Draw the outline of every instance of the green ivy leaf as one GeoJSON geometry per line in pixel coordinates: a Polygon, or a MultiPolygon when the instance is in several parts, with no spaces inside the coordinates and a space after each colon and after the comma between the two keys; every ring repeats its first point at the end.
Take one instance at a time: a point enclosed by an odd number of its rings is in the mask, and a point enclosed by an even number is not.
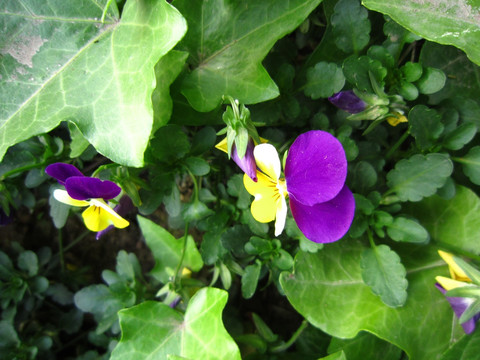
{"type": "Polygon", "coordinates": [[[347,358],[343,350],[336,352],[325,357],[320,358],[319,360],[347,360],[347,358]]]}
{"type": "Polygon", "coordinates": [[[371,249],[367,249],[362,253],[360,266],[362,270],[362,278],[367,285],[371,288],[373,293],[379,296],[384,303],[391,307],[396,307],[403,306],[407,298],[407,290],[408,282],[406,279],[406,271],[397,253],[392,250],[386,245],[379,245],[371,249]]]}
{"type": "Polygon", "coordinates": [[[408,115],[408,120],[410,133],[414,136],[418,147],[423,150],[427,150],[433,146],[441,135],[444,129],[444,126],[441,121],[441,116],[433,109],[431,109],[423,105],[415,105],[410,111],[408,115]]]}
{"type": "Polygon", "coordinates": [[[425,155],[417,154],[409,158],[401,160],[396,164],[394,169],[387,174],[387,183],[390,188],[389,193],[395,192],[401,201],[419,201],[424,197],[432,196],[439,188],[443,186],[453,170],[453,164],[447,155],[441,154],[431,154],[425,155]]]}
{"type": "Polygon", "coordinates": [[[460,249],[480,255],[480,198],[471,190],[462,186],[457,186],[456,195],[451,199],[447,200],[435,195],[420,202],[408,206],[408,212],[417,218],[430,234],[432,239],[440,243],[453,246],[460,249]]]}
{"type": "Polygon", "coordinates": [[[141,2],[130,0],[125,3],[120,22],[116,11],[108,11],[104,25],[100,21],[105,1],[54,2],[47,6],[42,6],[34,0],[28,0],[22,3],[6,2],[0,17],[5,37],[12,40],[1,49],[0,68],[1,82],[0,102],[9,105],[1,108],[0,121],[0,160],[9,147],[32,136],[49,131],[65,120],[73,121],[88,141],[101,153],[118,163],[137,167],[143,165],[143,155],[151,134],[153,119],[151,97],[155,82],[154,66],[182,37],[186,30],[186,24],[180,13],[165,1],[155,1],[141,2]]]}
{"type": "Polygon", "coordinates": [[[387,225],[387,233],[390,238],[396,241],[402,242],[421,243],[426,243],[429,239],[429,235],[425,228],[417,222],[411,219],[406,218],[400,216],[395,218],[392,224],[387,225]]]}
{"type": "Polygon", "coordinates": [[[152,94],[152,102],[154,114],[152,132],[153,134],[159,128],[167,124],[172,113],[173,102],[170,96],[170,86],[180,73],[184,66],[189,53],[173,50],[164,55],[155,66],[155,76],[157,85],[152,94]]]}
{"type": "Polygon", "coordinates": [[[340,339],[333,337],[328,348],[328,352],[331,353],[343,350],[348,360],[362,360],[366,359],[373,360],[400,360],[402,351],[399,348],[367,332],[360,332],[354,339],[340,339]]]}
{"type": "Polygon", "coordinates": [[[333,63],[319,62],[315,66],[308,69],[306,74],[307,78],[307,82],[303,87],[305,95],[310,97],[314,100],[320,98],[326,98],[340,91],[343,87],[345,83],[345,78],[343,74],[342,69],[333,63]]]}
{"type": "Polygon", "coordinates": [[[413,0],[394,0],[390,1],[376,0],[363,0],[362,3],[369,9],[377,11],[388,15],[402,26],[426,39],[446,45],[453,45],[465,51],[470,59],[475,63],[480,64],[480,41],[479,28],[480,26],[478,21],[479,11],[478,7],[464,1],[444,2],[429,1],[421,2],[413,0]]]}
{"type": "Polygon", "coordinates": [[[183,81],[181,91],[195,110],[204,112],[212,110],[221,103],[223,95],[229,95],[245,104],[257,103],[278,97],[279,90],[261,63],[276,41],[297,28],[322,0],[294,0],[286,2],[279,0],[268,2],[249,0],[238,2],[229,2],[222,0],[195,2],[187,0],[178,0],[173,3],[187,19],[189,30],[181,45],[191,54],[190,65],[193,70],[183,81]]]}
{"type": "Polygon", "coordinates": [[[339,0],[335,6],[334,13],[331,18],[331,24],[333,28],[333,35],[336,46],[346,53],[359,53],[368,43],[370,39],[369,32],[370,34],[371,26],[368,16],[368,11],[360,5],[359,1],[355,0],[339,0]]]}
{"type": "Polygon", "coordinates": [[[381,302],[362,281],[360,264],[361,255],[365,248],[359,241],[340,241],[328,245],[320,252],[313,254],[302,252],[297,254],[293,273],[283,272],[280,278],[281,285],[293,307],[313,325],[333,336],[341,338],[353,338],[363,329],[403,349],[412,360],[429,360],[437,358],[448,348],[454,330],[461,331],[460,326],[453,321],[454,315],[445,297],[434,287],[434,276],[448,274],[447,268],[436,252],[429,248],[414,246],[407,248],[403,246],[404,252],[400,254],[407,270],[407,278],[409,283],[408,300],[402,308],[391,308],[381,302]]]}
{"type": "Polygon", "coordinates": [[[461,339],[446,351],[441,358],[441,360],[468,360],[477,358],[480,351],[480,331],[476,331],[469,336],[466,336],[461,339]]]}
{"type": "Polygon", "coordinates": [[[147,358],[153,360],[159,360],[174,356],[193,359],[218,360],[241,360],[240,353],[236,344],[225,329],[222,320],[222,311],[226,304],[228,295],[226,291],[213,288],[202,288],[191,298],[184,316],[180,313],[166,305],[157,302],[149,301],[143,303],[130,309],[122,310],[119,314],[122,337],[118,344],[113,351],[111,356],[111,360],[136,359],[147,358]]]}
{"type": "MultiPolygon", "coordinates": [[[[179,263],[182,256],[183,246],[183,239],[177,239],[166,230],[160,226],[141,216],[137,216],[138,223],[147,244],[151,250],[155,261],[155,266],[150,273],[162,283],[167,283],[169,279],[174,273],[179,263]]],[[[187,240],[185,254],[183,260],[182,266],[187,267],[193,271],[199,271],[203,266],[203,261],[192,237],[188,235],[187,240]]]]}

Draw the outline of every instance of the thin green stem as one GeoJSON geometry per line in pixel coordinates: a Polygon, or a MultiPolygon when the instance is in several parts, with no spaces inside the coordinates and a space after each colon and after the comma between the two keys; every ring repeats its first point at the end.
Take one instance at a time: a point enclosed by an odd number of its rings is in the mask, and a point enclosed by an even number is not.
{"type": "Polygon", "coordinates": [[[59,251],[58,256],[59,254],[59,258],[61,270],[63,273],[65,269],[64,258],[63,241],[62,230],[60,229],[58,229],[58,241],[59,251]]]}
{"type": "Polygon", "coordinates": [[[24,171],[45,166],[48,163],[46,162],[40,162],[42,163],[38,163],[26,165],[18,168],[13,169],[4,173],[0,178],[0,181],[2,181],[7,178],[13,175],[24,172],[24,171]]]}
{"type": "Polygon", "coordinates": [[[280,353],[286,350],[295,343],[295,342],[305,329],[307,328],[308,324],[307,320],[303,320],[300,326],[294,333],[288,341],[280,345],[276,346],[271,349],[271,352],[276,353],[280,353]]]}
{"type": "Polygon", "coordinates": [[[186,251],[188,234],[189,224],[190,223],[186,222],[185,227],[185,231],[183,239],[183,246],[181,256],[178,264],[174,274],[173,283],[175,287],[176,291],[177,289],[177,281],[180,277],[179,275],[182,265],[185,255],[186,251]]]}
{"type": "Polygon", "coordinates": [[[393,154],[403,143],[408,137],[410,134],[408,130],[397,140],[397,141],[390,149],[385,156],[385,159],[389,159],[393,154]]]}
{"type": "Polygon", "coordinates": [[[375,249],[376,246],[370,229],[371,228],[367,228],[367,233],[371,247],[373,248],[371,249],[375,249]]]}
{"type": "Polygon", "coordinates": [[[113,0],[108,0],[108,1],[105,6],[103,11],[102,16],[100,21],[102,22],[100,23],[104,23],[104,20],[108,10],[113,0]]]}

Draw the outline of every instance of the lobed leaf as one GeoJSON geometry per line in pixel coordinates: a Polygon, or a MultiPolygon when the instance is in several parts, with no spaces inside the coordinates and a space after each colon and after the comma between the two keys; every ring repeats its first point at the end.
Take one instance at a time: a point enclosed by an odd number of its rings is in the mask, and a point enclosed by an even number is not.
{"type": "Polygon", "coordinates": [[[307,78],[307,83],[303,86],[305,94],[313,99],[326,98],[340,91],[343,87],[345,83],[345,78],[343,74],[342,69],[333,63],[319,62],[315,66],[308,69],[306,74],[307,78]]]}
{"type": "Polygon", "coordinates": [[[389,16],[401,25],[414,33],[419,35],[426,39],[445,45],[453,45],[465,51],[468,57],[475,63],[480,64],[480,23],[478,19],[480,11],[476,4],[466,0],[448,1],[450,0],[440,0],[436,1],[432,0],[423,1],[411,0],[394,0],[390,1],[376,0],[362,0],[363,5],[372,10],[378,11],[389,16]]]}
{"type": "Polygon", "coordinates": [[[155,84],[154,64],[181,39],[186,30],[186,24],[180,13],[165,1],[126,1],[120,22],[116,12],[108,11],[105,24],[100,22],[105,1],[81,0],[77,2],[50,1],[47,7],[34,0],[27,0],[22,2],[4,2],[0,8],[0,24],[8,41],[2,44],[0,62],[0,102],[6,105],[0,111],[0,160],[9,147],[33,136],[51,130],[61,122],[66,120],[74,122],[87,140],[101,153],[118,163],[137,167],[143,165],[143,155],[152,130],[153,116],[151,97],[155,84]]]}
{"type": "Polygon", "coordinates": [[[364,250],[361,257],[362,280],[371,288],[373,293],[379,296],[386,305],[392,307],[396,307],[403,306],[407,298],[407,290],[408,282],[405,277],[406,273],[405,269],[398,255],[386,245],[380,245],[373,248],[364,250]]]}
{"type": "Polygon", "coordinates": [[[395,192],[401,201],[419,201],[423,198],[433,195],[439,188],[443,186],[453,170],[453,165],[447,154],[434,154],[425,155],[417,154],[407,159],[400,160],[396,165],[394,169],[387,174],[387,183],[390,188],[389,192],[395,192]]]}
{"type": "Polygon", "coordinates": [[[222,322],[222,311],[226,304],[228,295],[226,291],[213,288],[202,288],[191,299],[184,315],[162,303],[148,301],[132,308],[120,311],[119,314],[122,337],[111,356],[111,360],[134,359],[147,359],[154,360],[175,359],[240,360],[240,353],[238,347],[225,329],[222,322]]]}
{"type": "Polygon", "coordinates": [[[212,110],[221,103],[223,95],[229,95],[245,104],[257,103],[278,97],[279,90],[261,63],[276,41],[297,28],[314,9],[320,4],[321,0],[294,0],[286,2],[282,0],[264,1],[249,0],[233,2],[224,0],[200,1],[178,0],[173,3],[187,19],[189,30],[180,46],[191,54],[190,65],[193,71],[184,78],[181,91],[195,110],[205,112],[212,110]]]}

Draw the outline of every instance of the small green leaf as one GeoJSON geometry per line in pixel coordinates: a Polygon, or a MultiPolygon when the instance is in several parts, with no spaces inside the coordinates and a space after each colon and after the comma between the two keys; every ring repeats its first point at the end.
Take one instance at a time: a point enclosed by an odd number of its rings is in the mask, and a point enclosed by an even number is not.
{"type": "Polygon", "coordinates": [[[122,310],[119,314],[122,337],[118,344],[113,351],[111,356],[112,360],[142,359],[146,358],[153,359],[165,359],[168,354],[189,359],[234,360],[241,360],[238,347],[226,330],[222,321],[222,312],[226,304],[228,295],[226,291],[213,288],[202,288],[193,296],[189,302],[184,316],[179,312],[162,303],[148,301],[126,310],[122,310]]]}
{"type": "Polygon", "coordinates": [[[151,151],[154,157],[164,162],[173,162],[177,159],[184,157],[190,148],[190,143],[187,136],[178,125],[169,125],[161,128],[155,133],[155,137],[151,142],[151,151]]]}
{"type": "Polygon", "coordinates": [[[450,150],[458,150],[462,148],[473,139],[477,131],[477,126],[472,123],[464,123],[448,134],[445,138],[443,142],[444,147],[450,150]]]}
{"type": "Polygon", "coordinates": [[[343,350],[336,352],[325,357],[320,358],[319,360],[348,360],[343,350]]]}
{"type": "Polygon", "coordinates": [[[419,90],[423,94],[431,94],[435,93],[439,91],[444,87],[446,80],[445,74],[442,70],[429,67],[424,69],[424,70],[420,79],[417,81],[415,83],[419,90]]]}
{"type": "Polygon", "coordinates": [[[423,72],[423,68],[421,64],[420,63],[406,62],[400,69],[402,74],[404,78],[407,82],[412,82],[417,81],[421,77],[423,72]]]}
{"type": "Polygon", "coordinates": [[[433,195],[437,190],[443,186],[453,170],[453,164],[447,155],[441,154],[431,154],[425,155],[417,154],[407,159],[400,160],[396,165],[394,169],[387,174],[387,183],[390,188],[389,192],[395,192],[401,201],[419,201],[423,198],[433,195]]]}
{"type": "Polygon", "coordinates": [[[362,278],[367,285],[371,288],[373,293],[379,296],[384,303],[391,307],[399,307],[404,305],[407,298],[407,290],[408,282],[406,278],[406,271],[397,253],[392,250],[386,245],[380,245],[370,249],[366,249],[362,254],[360,266],[362,270],[362,278]]]}
{"type": "Polygon", "coordinates": [[[249,299],[254,295],[256,290],[259,278],[261,268],[261,264],[258,262],[254,263],[245,267],[245,272],[241,279],[241,284],[242,294],[245,299],[249,299]]]}
{"type": "MultiPolygon", "coordinates": [[[[177,268],[182,257],[183,245],[183,239],[177,239],[166,230],[160,226],[141,216],[136,216],[146,242],[153,254],[155,261],[155,265],[151,272],[153,276],[163,283],[167,283],[177,268]]],[[[188,235],[187,239],[185,253],[183,259],[182,266],[188,268],[193,271],[199,271],[203,266],[203,261],[192,237],[188,235]]]]}
{"type": "Polygon", "coordinates": [[[9,321],[1,320],[0,323],[0,349],[11,348],[16,347],[20,345],[20,341],[13,325],[8,322],[9,321]]]}
{"type": "Polygon", "coordinates": [[[401,242],[422,243],[426,243],[429,239],[429,235],[425,228],[415,221],[404,217],[396,217],[393,222],[393,223],[387,226],[387,233],[391,239],[401,242]]]}
{"type": "Polygon", "coordinates": [[[380,87],[384,86],[384,80],[387,74],[387,69],[383,67],[381,62],[377,60],[374,60],[366,56],[357,57],[355,56],[351,56],[344,61],[343,66],[343,72],[347,81],[355,86],[358,90],[373,94],[374,90],[370,78],[370,73],[380,87]]]}
{"type": "Polygon", "coordinates": [[[444,129],[444,126],[441,121],[441,116],[433,109],[431,109],[423,105],[417,105],[412,108],[409,113],[408,116],[409,129],[411,133],[415,138],[417,146],[422,150],[426,150],[435,145],[436,141],[441,135],[444,129]]]}
{"type": "Polygon", "coordinates": [[[204,127],[194,134],[191,147],[190,153],[194,155],[199,155],[213,148],[215,144],[217,136],[214,128],[208,126],[204,127]]]}
{"type": "Polygon", "coordinates": [[[331,24],[333,28],[333,35],[336,46],[347,54],[353,53],[357,54],[367,45],[370,39],[369,32],[370,34],[371,26],[368,16],[368,12],[365,8],[361,6],[359,1],[355,0],[339,0],[335,6],[333,15],[331,17],[331,24]]]}
{"type": "Polygon", "coordinates": [[[341,68],[334,63],[320,62],[315,65],[315,66],[308,69],[307,72],[307,81],[303,88],[306,95],[313,99],[326,98],[340,91],[343,87],[345,83],[345,78],[341,68]]]}
{"type": "MultiPolygon", "coordinates": [[[[49,203],[50,207],[49,214],[53,221],[54,225],[58,230],[64,227],[68,218],[70,207],[69,205],[60,202],[53,197],[53,190],[49,197],[49,203]]],[[[59,186],[52,186],[52,190],[61,187],[59,186]]]]}
{"type": "Polygon", "coordinates": [[[210,166],[207,161],[199,157],[189,157],[185,159],[185,164],[190,171],[191,171],[193,175],[198,176],[203,176],[207,175],[210,171],[210,166]]]}
{"type": "Polygon", "coordinates": [[[214,214],[214,211],[209,208],[204,203],[200,201],[194,200],[193,202],[186,204],[182,211],[182,216],[186,222],[198,221],[210,215],[214,214]]]}
{"type": "Polygon", "coordinates": [[[480,146],[476,146],[471,148],[467,154],[458,160],[462,165],[463,171],[475,185],[480,185],[480,146]]]}
{"type": "Polygon", "coordinates": [[[401,81],[398,89],[399,93],[405,100],[412,101],[418,98],[419,92],[417,87],[413,84],[409,82],[405,81],[401,81]]]}
{"type": "Polygon", "coordinates": [[[27,272],[28,276],[31,277],[35,276],[38,272],[38,260],[37,255],[32,251],[28,250],[23,252],[19,255],[17,262],[18,268],[22,270],[27,272]]]}
{"type": "Polygon", "coordinates": [[[351,174],[349,174],[350,180],[352,183],[352,187],[356,192],[361,193],[365,193],[375,185],[377,181],[378,177],[374,167],[370,163],[366,161],[359,161],[354,167],[351,174]]]}
{"type": "Polygon", "coordinates": [[[264,322],[260,316],[255,313],[252,313],[252,318],[256,328],[259,333],[262,337],[264,339],[268,342],[273,342],[277,340],[278,336],[278,335],[274,334],[273,332],[268,325],[264,322]]]}

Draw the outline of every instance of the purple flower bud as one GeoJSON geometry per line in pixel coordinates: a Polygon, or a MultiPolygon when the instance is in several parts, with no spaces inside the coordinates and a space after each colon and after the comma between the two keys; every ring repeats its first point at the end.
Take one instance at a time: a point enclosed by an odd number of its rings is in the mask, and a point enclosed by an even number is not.
{"type": "Polygon", "coordinates": [[[341,109],[352,114],[355,114],[365,110],[366,106],[367,106],[365,102],[358,97],[352,90],[348,90],[344,91],[341,91],[328,98],[328,99],[332,104],[341,109]]]}
{"type": "Polygon", "coordinates": [[[244,157],[242,158],[239,157],[235,144],[233,145],[231,158],[253,181],[257,182],[256,169],[256,164],[253,152],[255,146],[253,140],[250,138],[248,142],[246,153],[244,157]]]}

